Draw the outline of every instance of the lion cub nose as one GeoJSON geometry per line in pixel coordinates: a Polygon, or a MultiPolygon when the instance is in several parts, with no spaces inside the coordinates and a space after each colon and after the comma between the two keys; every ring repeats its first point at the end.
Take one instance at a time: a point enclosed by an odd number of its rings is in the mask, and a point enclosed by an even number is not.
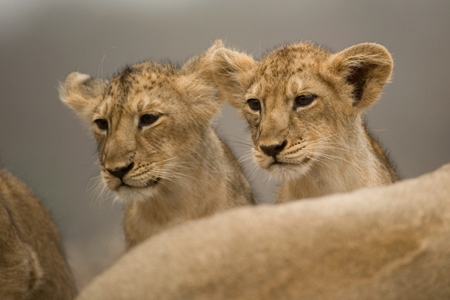
{"type": "Polygon", "coordinates": [[[134,164],[133,162],[128,165],[124,167],[120,167],[113,169],[106,169],[110,174],[120,179],[121,179],[133,168],[134,164]]]}
{"type": "Polygon", "coordinates": [[[259,146],[262,151],[269,156],[275,157],[277,155],[284,149],[287,143],[287,141],[286,140],[281,143],[269,145],[261,145],[259,146]]]}

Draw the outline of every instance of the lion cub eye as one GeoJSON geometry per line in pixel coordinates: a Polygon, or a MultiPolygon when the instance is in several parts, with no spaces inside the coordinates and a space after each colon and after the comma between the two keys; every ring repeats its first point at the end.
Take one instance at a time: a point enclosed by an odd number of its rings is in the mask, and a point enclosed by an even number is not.
{"type": "Polygon", "coordinates": [[[309,94],[305,95],[301,95],[296,97],[294,103],[294,109],[296,109],[300,107],[304,107],[310,105],[317,97],[317,95],[312,94],[309,94]]]}
{"type": "Polygon", "coordinates": [[[151,125],[156,122],[159,118],[159,115],[145,114],[141,116],[139,120],[139,127],[142,127],[151,125]]]}
{"type": "Polygon", "coordinates": [[[254,111],[260,111],[261,109],[261,105],[259,100],[257,99],[249,99],[248,101],[247,99],[247,104],[250,108],[251,109],[254,111]]]}
{"type": "Polygon", "coordinates": [[[99,130],[104,131],[108,130],[108,123],[106,119],[97,119],[95,120],[94,121],[94,122],[98,128],[99,130]]]}

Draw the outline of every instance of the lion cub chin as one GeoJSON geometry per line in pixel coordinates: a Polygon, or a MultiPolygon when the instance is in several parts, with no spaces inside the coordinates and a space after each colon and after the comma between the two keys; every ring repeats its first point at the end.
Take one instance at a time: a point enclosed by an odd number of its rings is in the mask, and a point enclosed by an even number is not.
{"type": "Polygon", "coordinates": [[[127,247],[132,247],[153,234],[183,221],[202,217],[232,207],[254,203],[249,184],[227,146],[221,142],[211,126],[212,119],[219,112],[221,103],[217,86],[208,82],[210,57],[213,51],[222,47],[220,40],[202,55],[192,58],[181,68],[148,61],[129,66],[108,81],[77,73],[69,74],[60,91],[60,98],[91,126],[98,144],[98,155],[103,179],[107,186],[126,202],[124,225],[127,247]]]}
{"type": "Polygon", "coordinates": [[[251,135],[254,145],[252,149],[254,159],[259,166],[283,180],[276,201],[281,202],[339,192],[347,192],[361,187],[382,185],[396,181],[397,176],[390,162],[380,146],[366,130],[363,120],[363,112],[377,101],[384,85],[389,79],[392,71],[393,63],[390,53],[382,46],[372,43],[359,44],[334,54],[311,43],[299,43],[279,48],[269,53],[257,62],[249,55],[224,48],[218,49],[213,53],[212,64],[213,77],[231,105],[237,108],[250,125],[251,135]]]}

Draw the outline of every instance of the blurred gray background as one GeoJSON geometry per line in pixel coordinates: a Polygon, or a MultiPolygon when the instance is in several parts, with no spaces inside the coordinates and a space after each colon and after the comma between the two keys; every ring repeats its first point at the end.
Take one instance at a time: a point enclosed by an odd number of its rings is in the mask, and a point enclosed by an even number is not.
{"type": "MultiPolygon", "coordinates": [[[[70,263],[80,287],[115,260],[122,250],[121,207],[110,194],[100,193],[94,142],[89,131],[58,98],[57,87],[71,71],[75,70],[97,76],[108,76],[125,65],[146,59],[181,62],[209,47],[215,39],[223,39],[228,46],[259,56],[279,45],[308,39],[337,51],[361,42],[377,42],[387,47],[394,57],[395,64],[392,82],[385,89],[383,98],[368,114],[369,125],[389,151],[403,178],[413,177],[433,170],[450,160],[450,55],[450,1],[378,0],[301,1],[237,0],[218,1],[198,0],[110,1],[0,0],[0,154],[2,165],[26,181],[50,210],[62,234],[70,263]]],[[[231,108],[225,106],[218,122],[219,131],[239,156],[249,153],[249,147],[241,143],[246,136],[244,123],[231,108]]],[[[245,170],[251,175],[253,187],[261,202],[271,202],[276,189],[276,183],[268,184],[267,175],[250,164],[245,170]]]]}

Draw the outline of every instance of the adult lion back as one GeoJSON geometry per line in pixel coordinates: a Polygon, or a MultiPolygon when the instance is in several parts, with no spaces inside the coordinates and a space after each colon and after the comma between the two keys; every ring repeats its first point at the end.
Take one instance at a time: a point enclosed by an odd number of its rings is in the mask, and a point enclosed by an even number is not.
{"type": "Polygon", "coordinates": [[[98,277],[83,291],[78,299],[114,300],[119,299],[397,299],[450,299],[450,185],[450,164],[432,173],[389,186],[365,189],[350,193],[329,196],[310,201],[297,201],[277,206],[264,206],[236,209],[201,220],[190,222],[151,238],[125,255],[110,269],[98,277]]]}
{"type": "Polygon", "coordinates": [[[48,213],[33,195],[26,185],[9,173],[0,169],[0,295],[0,299],[11,299],[56,300],[73,299],[75,295],[75,287],[70,270],[65,259],[59,234],[48,213]]]}

